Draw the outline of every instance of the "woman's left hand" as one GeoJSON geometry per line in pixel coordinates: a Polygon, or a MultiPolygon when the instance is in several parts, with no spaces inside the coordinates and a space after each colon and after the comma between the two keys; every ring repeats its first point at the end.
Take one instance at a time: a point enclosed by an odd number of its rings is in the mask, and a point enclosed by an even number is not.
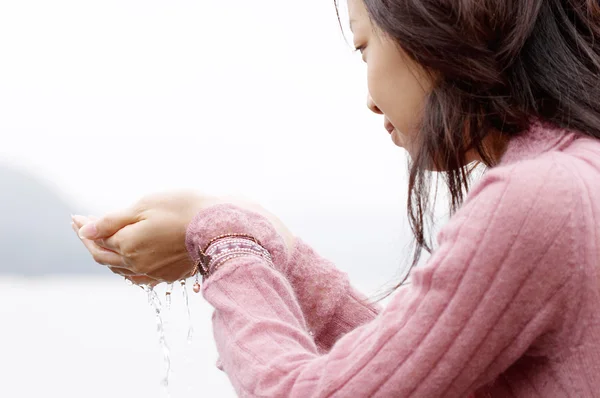
{"type": "Polygon", "coordinates": [[[203,209],[218,204],[229,203],[260,214],[267,218],[283,239],[288,250],[292,250],[295,240],[294,236],[278,218],[259,205],[239,197],[221,197],[202,195],[193,192],[186,191],[156,194],[147,196],[129,208],[122,211],[111,213],[99,219],[80,216],[73,216],[73,228],[92,255],[95,261],[108,267],[114,272],[121,275],[137,284],[155,285],[161,282],[173,282],[193,276],[195,269],[186,247],[185,242],[187,227],[197,213],[203,209]]]}
{"type": "Polygon", "coordinates": [[[192,192],[171,192],[147,196],[128,209],[112,213],[98,219],[73,216],[73,227],[96,262],[108,266],[112,271],[125,277],[138,284],[154,285],[161,282],[172,282],[192,276],[195,271],[185,245],[185,238],[187,226],[197,212],[206,207],[220,202],[216,197],[200,195],[192,192]]]}

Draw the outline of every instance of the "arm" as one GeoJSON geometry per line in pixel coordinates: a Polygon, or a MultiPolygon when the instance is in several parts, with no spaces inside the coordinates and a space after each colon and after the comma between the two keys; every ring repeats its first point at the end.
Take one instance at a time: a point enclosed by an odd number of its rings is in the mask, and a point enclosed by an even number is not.
{"type": "Polygon", "coordinates": [[[464,396],[495,378],[519,358],[542,335],[565,329],[564,315],[577,309],[578,262],[582,260],[582,242],[573,241],[572,237],[582,221],[573,210],[576,206],[576,187],[562,169],[552,166],[508,175],[488,173],[486,179],[439,235],[440,246],[426,265],[415,269],[411,284],[400,289],[388,305],[376,318],[341,337],[327,354],[321,354],[305,329],[299,303],[287,279],[279,272],[268,267],[261,259],[250,257],[235,259],[220,268],[202,287],[203,295],[215,309],[213,317],[214,334],[224,369],[240,396],[301,397],[357,396],[400,397],[410,396],[423,397],[464,396]]]}
{"type": "Polygon", "coordinates": [[[305,318],[309,330],[322,353],[327,351],[340,336],[373,319],[380,310],[380,306],[365,304],[365,296],[350,286],[347,274],[337,269],[333,263],[321,257],[303,240],[296,238],[291,253],[287,251],[285,242],[269,220],[261,214],[233,204],[218,204],[203,210],[196,215],[188,227],[186,243],[189,252],[195,261],[198,247],[204,247],[211,238],[223,233],[248,233],[258,238],[271,254],[277,267],[289,281],[305,318]]]}
{"type": "Polygon", "coordinates": [[[322,352],[328,351],[339,338],[357,327],[373,320],[381,310],[381,305],[367,303],[367,297],[349,284],[347,274],[337,269],[332,262],[320,256],[316,251],[300,238],[296,238],[296,243],[289,265],[286,269],[285,275],[292,287],[311,331],[313,331],[316,344],[322,352]]]}

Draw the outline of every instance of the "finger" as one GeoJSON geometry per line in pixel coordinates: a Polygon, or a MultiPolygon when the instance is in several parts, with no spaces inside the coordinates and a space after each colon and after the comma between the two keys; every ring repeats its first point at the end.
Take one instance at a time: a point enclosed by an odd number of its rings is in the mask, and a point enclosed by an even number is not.
{"type": "Polygon", "coordinates": [[[72,215],[72,220],[75,225],[76,225],[78,231],[83,225],[84,225],[91,221],[89,217],[87,217],[79,215],[72,215]]]}
{"type": "Polygon", "coordinates": [[[118,241],[113,237],[110,238],[94,240],[95,243],[100,247],[106,250],[111,251],[115,253],[120,255],[122,254],[120,250],[118,241]]]}
{"type": "MultiPolygon", "coordinates": [[[[75,221],[71,223],[71,225],[76,234],[79,236],[79,231],[81,227],[81,225],[87,223],[88,219],[92,219],[92,215],[88,218],[86,218],[82,216],[72,216],[75,221]],[[86,221],[83,221],[84,218],[86,221]]],[[[103,244],[104,240],[103,239],[99,239],[99,240],[92,241],[98,245],[98,246],[107,250],[115,252],[116,254],[120,254],[114,250],[112,250],[106,245],[103,244]]]]}
{"type": "Polygon", "coordinates": [[[95,241],[98,245],[106,249],[117,253],[120,255],[125,256],[126,254],[123,250],[124,242],[127,243],[132,244],[132,240],[131,235],[132,235],[130,225],[124,227],[111,236],[103,239],[100,239],[95,241]]]}
{"type": "Polygon", "coordinates": [[[136,275],[138,276],[124,276],[124,277],[132,282],[137,285],[146,285],[154,287],[155,286],[160,282],[150,277],[149,277],[141,275],[136,275]]]}
{"type": "MultiPolygon", "coordinates": [[[[107,239],[95,239],[94,242],[99,246],[103,248],[116,253],[119,254],[119,247],[115,243],[117,242],[111,241],[107,241],[107,239]]],[[[98,221],[99,217],[91,215],[87,217],[77,215],[72,217],[76,225],[80,228],[84,225],[88,223],[98,221]]]]}
{"type": "Polygon", "coordinates": [[[137,274],[129,269],[127,268],[112,266],[110,265],[108,266],[113,273],[118,274],[124,276],[136,276],[137,274]]]}
{"type": "Polygon", "coordinates": [[[71,226],[73,230],[76,234],[79,239],[81,240],[83,239],[79,237],[79,233],[80,227],[77,222],[71,222],[71,226]]]}
{"type": "MultiPolygon", "coordinates": [[[[113,273],[121,276],[135,284],[140,285],[144,285],[155,286],[161,282],[146,275],[134,275],[124,274],[120,272],[125,269],[114,267],[109,267],[113,273]]],[[[126,271],[129,272],[129,270],[126,271]]]]}
{"type": "Polygon", "coordinates": [[[126,268],[118,267],[109,265],[108,268],[115,274],[122,276],[136,284],[155,285],[161,282],[156,279],[146,275],[142,275],[136,274],[132,271],[126,268]]]}
{"type": "Polygon", "coordinates": [[[108,238],[124,227],[137,221],[137,216],[133,208],[117,211],[108,214],[94,221],[91,220],[80,228],[79,233],[82,238],[91,239],[99,239],[108,238]]]}
{"type": "Polygon", "coordinates": [[[145,276],[132,276],[130,280],[138,285],[147,285],[153,287],[159,284],[160,282],[152,278],[145,276]]]}
{"type": "Polygon", "coordinates": [[[104,249],[100,247],[93,241],[86,239],[80,239],[92,256],[95,262],[99,264],[123,268],[127,268],[127,265],[124,261],[123,257],[111,251],[104,249]]]}
{"type": "Polygon", "coordinates": [[[132,257],[136,252],[143,251],[145,248],[143,239],[140,243],[140,227],[146,220],[142,220],[134,224],[128,225],[118,231],[110,237],[95,241],[98,245],[108,250],[113,251],[123,257],[127,261],[133,260],[132,257]]]}

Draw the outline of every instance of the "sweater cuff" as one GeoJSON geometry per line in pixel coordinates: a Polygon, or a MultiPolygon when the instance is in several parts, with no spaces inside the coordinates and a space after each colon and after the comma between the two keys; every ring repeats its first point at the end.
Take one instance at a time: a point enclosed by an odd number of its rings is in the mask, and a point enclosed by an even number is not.
{"type": "Polygon", "coordinates": [[[258,239],[264,248],[268,250],[276,267],[281,271],[288,265],[288,253],[285,242],[267,218],[256,212],[228,203],[224,203],[207,207],[196,214],[188,226],[186,233],[186,247],[189,255],[194,262],[198,261],[199,256],[198,251],[206,246],[211,239],[222,234],[235,233],[249,234],[258,239]]]}

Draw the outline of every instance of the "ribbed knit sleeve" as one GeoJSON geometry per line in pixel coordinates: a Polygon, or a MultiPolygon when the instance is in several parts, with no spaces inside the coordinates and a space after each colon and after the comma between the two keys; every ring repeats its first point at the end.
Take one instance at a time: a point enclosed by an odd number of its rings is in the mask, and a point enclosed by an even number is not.
{"type": "Polygon", "coordinates": [[[321,352],[327,352],[340,337],[359,326],[373,320],[381,310],[381,305],[369,303],[365,295],[350,285],[347,274],[337,269],[333,263],[319,255],[313,248],[300,238],[296,238],[296,245],[285,275],[293,289],[295,294],[306,317],[310,332],[314,335],[316,343],[321,352]]]}
{"type": "MultiPolygon", "coordinates": [[[[234,259],[222,266],[202,287],[203,296],[215,309],[213,316],[214,336],[224,369],[240,396],[265,397],[463,397],[492,381],[531,348],[565,330],[565,315],[577,311],[582,244],[572,238],[583,224],[577,208],[581,194],[569,173],[550,158],[544,161],[519,164],[519,166],[490,171],[438,236],[439,247],[426,264],[413,270],[411,284],[402,287],[376,317],[340,337],[328,352],[322,354],[306,329],[300,302],[288,278],[259,259],[251,256],[234,259]]],[[[536,347],[543,356],[544,345],[536,347]]]]}
{"type": "Polygon", "coordinates": [[[210,239],[223,233],[248,233],[259,239],[264,247],[271,253],[275,266],[288,280],[300,305],[309,332],[322,352],[327,351],[340,336],[373,319],[380,310],[380,306],[366,303],[366,297],[350,285],[347,274],[337,269],[333,263],[319,255],[311,246],[297,236],[293,248],[289,254],[283,240],[269,220],[257,212],[233,204],[225,203],[208,207],[197,214],[188,226],[186,237],[186,245],[193,260],[197,260],[198,248],[204,248],[210,239]]]}

